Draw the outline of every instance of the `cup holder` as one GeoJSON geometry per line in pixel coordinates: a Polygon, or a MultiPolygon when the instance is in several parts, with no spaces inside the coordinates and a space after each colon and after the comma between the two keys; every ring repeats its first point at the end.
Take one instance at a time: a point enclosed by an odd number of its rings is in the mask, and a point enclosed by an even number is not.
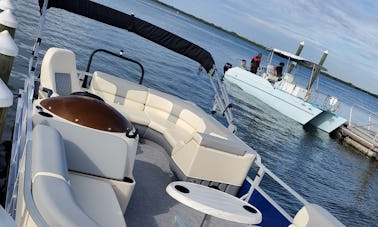
{"type": "Polygon", "coordinates": [[[191,191],[187,188],[183,186],[179,185],[176,185],[174,186],[177,191],[178,189],[178,191],[186,194],[190,192],[191,191]]]}
{"type": "Polygon", "coordinates": [[[51,118],[54,116],[50,114],[49,113],[41,111],[38,112],[41,116],[51,118]]]}
{"type": "Polygon", "coordinates": [[[127,183],[133,183],[134,181],[134,180],[128,177],[124,177],[123,181],[127,183]]]}
{"type": "Polygon", "coordinates": [[[251,213],[255,213],[253,214],[257,213],[256,209],[250,206],[246,205],[244,205],[243,208],[249,212],[251,213]]]}

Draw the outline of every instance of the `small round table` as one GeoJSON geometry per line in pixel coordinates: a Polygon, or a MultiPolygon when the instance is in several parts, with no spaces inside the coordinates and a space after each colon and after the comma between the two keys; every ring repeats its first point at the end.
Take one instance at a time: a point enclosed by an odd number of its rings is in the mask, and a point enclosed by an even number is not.
{"type": "Polygon", "coordinates": [[[208,215],[231,221],[246,224],[259,224],[262,220],[262,215],[260,211],[253,206],[244,201],[224,192],[203,185],[182,181],[177,181],[169,184],[166,188],[167,193],[173,198],[183,204],[205,214],[205,216],[201,224],[202,227],[208,218],[208,215]]]}

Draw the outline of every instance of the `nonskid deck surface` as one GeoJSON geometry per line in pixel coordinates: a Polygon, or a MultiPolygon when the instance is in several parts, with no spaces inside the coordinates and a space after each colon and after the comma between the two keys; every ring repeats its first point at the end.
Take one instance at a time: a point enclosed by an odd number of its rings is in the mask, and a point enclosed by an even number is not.
{"type": "MultiPolygon", "coordinates": [[[[188,227],[195,226],[200,226],[204,214],[179,203],[168,195],[165,190],[167,185],[171,182],[177,180],[169,167],[169,161],[170,157],[162,147],[151,141],[142,139],[138,147],[134,170],[134,174],[136,185],[125,215],[127,226],[172,226],[176,216],[180,216],[188,227]]],[[[246,226],[244,225],[230,222],[213,217],[211,219],[210,226],[246,226]]]]}

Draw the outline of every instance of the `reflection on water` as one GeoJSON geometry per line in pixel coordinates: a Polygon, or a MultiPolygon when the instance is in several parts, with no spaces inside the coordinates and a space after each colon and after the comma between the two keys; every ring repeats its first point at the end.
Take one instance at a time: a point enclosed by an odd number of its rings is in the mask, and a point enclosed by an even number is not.
{"type": "MultiPolygon", "coordinates": [[[[259,152],[265,165],[311,202],[317,203],[328,209],[348,226],[376,226],[378,196],[376,192],[378,184],[377,162],[373,162],[336,141],[329,138],[327,134],[315,130],[303,129],[301,125],[281,115],[258,100],[239,91],[232,86],[235,122],[238,127],[238,135],[249,145],[259,152]]],[[[42,53],[51,46],[55,46],[72,49],[76,53],[78,68],[84,70],[92,50],[103,48],[116,52],[123,48],[126,55],[139,61],[145,66],[145,85],[170,93],[197,103],[204,110],[209,111],[212,105],[213,94],[207,78],[204,74],[197,75],[198,64],[169,51],[131,33],[97,23],[63,11],[53,9],[49,11],[42,46],[42,53]]],[[[202,24],[187,17],[148,1],[125,0],[118,2],[117,7],[133,13],[137,16],[182,36],[205,48],[213,55],[219,69],[228,61],[235,65],[240,65],[240,59],[247,59],[259,52],[264,52],[263,60],[267,56],[266,52],[254,46],[215,29],[202,24]]],[[[27,72],[28,59],[31,54],[31,48],[36,36],[38,10],[34,0],[17,1],[18,8],[16,15],[19,21],[19,27],[16,33],[16,42],[19,47],[19,55],[16,59],[10,81],[10,86],[15,94],[23,85],[22,75],[27,72]]],[[[377,99],[332,80],[322,76],[319,87],[325,89],[324,93],[336,95],[342,102],[349,105],[358,102],[371,109],[378,112],[378,103],[377,99]]],[[[94,69],[102,70],[134,81],[138,80],[139,69],[124,64],[106,56],[98,56],[94,61],[94,69]]],[[[299,207],[290,197],[283,195],[279,198],[289,206],[290,211],[299,207]]],[[[13,121],[9,120],[6,126],[8,130],[4,138],[10,140],[13,121]]],[[[276,194],[281,191],[278,187],[268,184],[269,190],[276,194]]],[[[14,105],[9,112],[9,119],[13,119],[15,112],[14,105]]],[[[304,75],[297,80],[307,80],[304,75]]]]}

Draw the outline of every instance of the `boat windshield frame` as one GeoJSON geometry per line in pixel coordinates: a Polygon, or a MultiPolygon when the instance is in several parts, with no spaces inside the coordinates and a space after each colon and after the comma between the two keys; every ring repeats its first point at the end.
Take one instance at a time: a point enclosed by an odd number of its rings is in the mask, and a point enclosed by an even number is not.
{"type": "Polygon", "coordinates": [[[270,48],[272,49],[268,49],[269,53],[268,61],[268,65],[272,63],[273,57],[275,55],[276,55],[285,59],[287,59],[286,70],[287,68],[287,66],[291,64],[290,63],[294,62],[297,64],[302,65],[306,67],[310,68],[313,70],[317,68],[318,68],[319,71],[327,71],[327,69],[325,67],[306,59],[300,56],[294,54],[287,51],[282,50],[275,48],[270,48]]]}

